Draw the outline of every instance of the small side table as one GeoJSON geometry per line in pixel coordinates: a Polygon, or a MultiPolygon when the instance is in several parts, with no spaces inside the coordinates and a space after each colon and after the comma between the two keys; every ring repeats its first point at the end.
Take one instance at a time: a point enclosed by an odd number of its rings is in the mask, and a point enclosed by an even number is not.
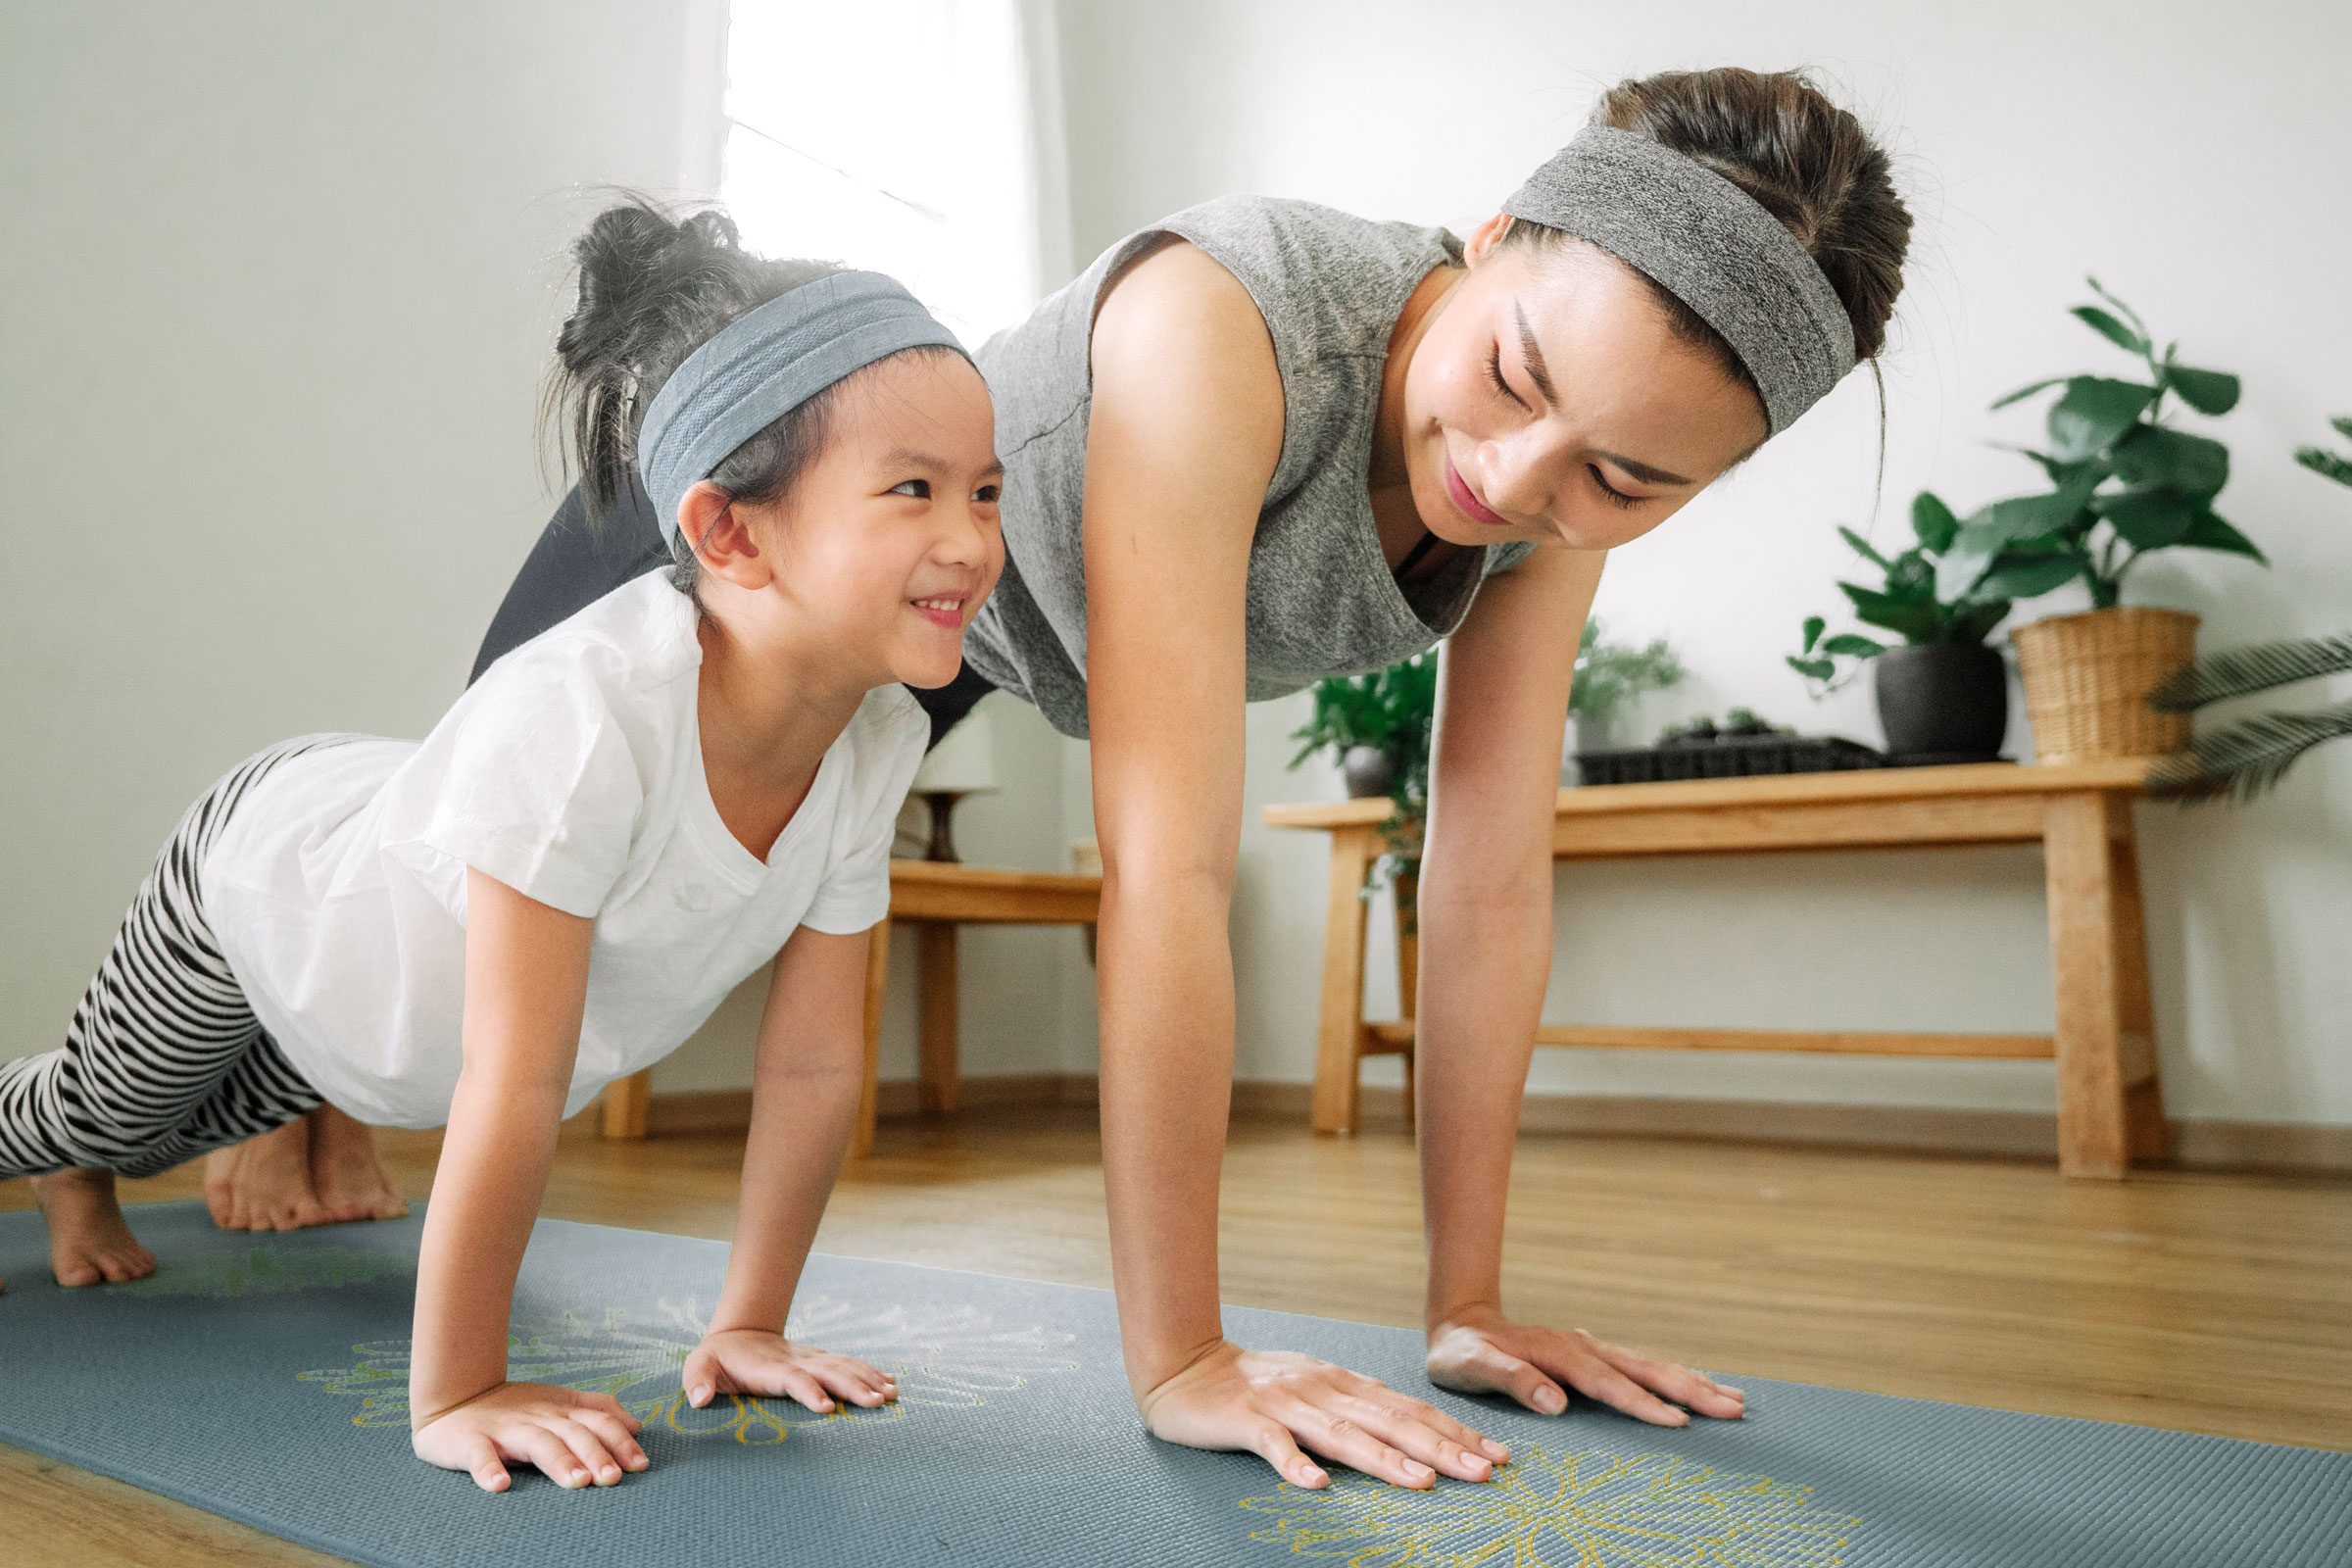
{"type": "MultiPolygon", "coordinates": [[[[1019,871],[919,859],[892,860],[890,914],[872,930],[866,980],[863,1082],[851,1152],[863,1155],[871,1150],[877,1109],[879,1038],[887,979],[890,932],[895,923],[910,923],[917,927],[920,1000],[918,1105],[926,1112],[953,1111],[957,1098],[959,1046],[957,1028],[957,927],[962,924],[1094,924],[1099,917],[1102,878],[1097,874],[1019,871]]],[[[603,1134],[610,1139],[647,1137],[651,1072],[639,1072],[608,1086],[603,1098],[603,1134]]]]}
{"type": "MultiPolygon", "coordinates": [[[[2131,801],[2141,791],[2149,760],[2132,759],[2078,763],[1900,768],[1562,789],[1556,798],[1553,859],[2038,842],[2043,852],[2055,995],[2055,1032],[2032,1035],[1796,1031],[1547,1025],[1537,1030],[1536,1044],[1558,1047],[1764,1051],[1925,1056],[2056,1059],[2060,1170],[2067,1176],[2121,1178],[2132,1160],[2161,1158],[2166,1141],[2131,801]]],[[[1313,1123],[1319,1133],[1348,1133],[1356,1127],[1359,1061],[1367,1054],[1404,1054],[1411,1071],[1413,987],[1402,984],[1406,1018],[1366,1023],[1362,999],[1366,912],[1361,894],[1392,803],[1376,799],[1264,808],[1268,825],[1329,832],[1331,857],[1313,1123]]]]}

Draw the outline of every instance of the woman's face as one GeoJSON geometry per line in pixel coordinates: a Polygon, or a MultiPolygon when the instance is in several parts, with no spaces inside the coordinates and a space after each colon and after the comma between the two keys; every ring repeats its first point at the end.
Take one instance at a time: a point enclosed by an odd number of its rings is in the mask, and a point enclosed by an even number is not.
{"type": "Polygon", "coordinates": [[[1438,536],[1462,546],[1554,539],[1582,551],[1626,544],[1656,526],[1767,437],[1768,425],[1759,399],[1701,349],[1675,336],[1646,280],[1603,250],[1573,240],[1541,249],[1496,244],[1511,220],[1499,215],[1475,230],[1464,246],[1469,269],[1434,312],[1406,368],[1403,397],[1405,468],[1418,516],[1438,536]]]}
{"type": "Polygon", "coordinates": [[[958,355],[903,353],[873,365],[844,383],[829,413],[825,445],[763,528],[781,560],[770,589],[788,600],[796,624],[813,629],[837,659],[924,689],[946,685],[960,668],[962,632],[998,580],[1004,560],[998,502],[1004,473],[995,454],[992,402],[980,373],[958,355]]]}

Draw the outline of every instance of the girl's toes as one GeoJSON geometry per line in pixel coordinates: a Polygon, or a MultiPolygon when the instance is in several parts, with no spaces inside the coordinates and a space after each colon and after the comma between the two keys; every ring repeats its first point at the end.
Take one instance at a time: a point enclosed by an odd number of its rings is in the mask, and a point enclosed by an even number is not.
{"type": "Polygon", "coordinates": [[[79,1256],[55,1264],[54,1271],[59,1286],[67,1288],[82,1288],[100,1284],[104,1276],[96,1264],[79,1256]]]}

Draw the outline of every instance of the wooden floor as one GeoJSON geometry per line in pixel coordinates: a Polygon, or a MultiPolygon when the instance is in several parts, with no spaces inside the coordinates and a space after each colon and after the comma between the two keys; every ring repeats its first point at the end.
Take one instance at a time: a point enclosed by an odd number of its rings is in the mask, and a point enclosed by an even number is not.
{"type": "MultiPolygon", "coordinates": [[[[1518,1153],[1509,1242],[1507,1305],[1517,1313],[1578,1327],[1714,1371],[2352,1450],[2352,1183],[2267,1175],[2145,1172],[2123,1184],[2062,1183],[2045,1164],[1652,1140],[1529,1137],[1518,1153]]],[[[1102,1286],[1109,1274],[1092,1112],[1058,1108],[970,1112],[952,1124],[884,1123],[875,1153],[844,1177],[818,1241],[824,1250],[1102,1286]]],[[[1354,1140],[1317,1140],[1291,1122],[1239,1122],[1225,1172],[1223,1296],[1240,1303],[1397,1324],[1418,1323],[1421,1261],[1412,1149],[1401,1132],[1375,1129],[1354,1140]]],[[[11,1565],[322,1563],[331,1559],[24,1451],[0,1446],[0,1561],[11,1565]]],[[[549,1215],[717,1238],[728,1233],[739,1139],[706,1134],[620,1145],[593,1139],[583,1121],[567,1128],[545,1210],[549,1215]]],[[[397,1178],[413,1197],[428,1193],[435,1134],[387,1136],[397,1178]]],[[[131,1201],[194,1195],[193,1167],[124,1189],[131,1201]]],[[[0,1208],[25,1206],[23,1183],[0,1186],[0,1208]]]]}

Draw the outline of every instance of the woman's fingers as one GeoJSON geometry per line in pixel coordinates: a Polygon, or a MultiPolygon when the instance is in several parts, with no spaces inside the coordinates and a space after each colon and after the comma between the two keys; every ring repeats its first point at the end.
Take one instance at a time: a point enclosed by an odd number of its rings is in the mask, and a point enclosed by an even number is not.
{"type": "Polygon", "coordinates": [[[1571,1336],[1544,1330],[1536,1341],[1535,1350],[1545,1370],[1575,1387],[1581,1393],[1644,1421],[1663,1426],[1683,1426],[1689,1424],[1689,1412],[1666,1402],[1620,1370],[1586,1334],[1571,1336]]]}
{"type": "Polygon", "coordinates": [[[1503,1392],[1537,1413],[1559,1414],[1567,1407],[1566,1395],[1543,1369],[1501,1348],[1481,1336],[1467,1352],[1461,1352],[1458,1341],[1447,1347],[1449,1352],[1442,1362],[1434,1360],[1428,1371],[1434,1383],[1465,1393],[1503,1392]]]}
{"type": "Polygon", "coordinates": [[[1368,1474],[1409,1489],[1424,1490],[1435,1485],[1435,1471],[1431,1466],[1404,1453],[1355,1420],[1302,1399],[1288,1415],[1288,1426],[1317,1453],[1368,1474]]]}
{"type": "Polygon", "coordinates": [[[1289,1427],[1269,1418],[1261,1418],[1252,1430],[1249,1446],[1272,1466],[1280,1476],[1302,1488],[1315,1489],[1326,1485],[1329,1477],[1298,1446],[1289,1427]]]}
{"type": "Polygon", "coordinates": [[[1426,1404],[1383,1388],[1376,1396],[1340,1395],[1338,1408],[1354,1416],[1364,1428],[1403,1454],[1441,1473],[1476,1483],[1490,1479],[1495,1462],[1473,1446],[1482,1442],[1475,1434],[1426,1404]],[[1458,1430],[1470,1439],[1467,1444],[1451,1434],[1458,1430]]]}
{"type": "Polygon", "coordinates": [[[1508,1459],[1508,1447],[1435,1406],[1372,1379],[1351,1372],[1345,1375],[1347,1392],[1419,1424],[1473,1454],[1482,1454],[1491,1461],[1498,1463],[1508,1459]]]}
{"type": "Polygon", "coordinates": [[[1682,1404],[1718,1417],[1737,1418],[1744,1413],[1743,1394],[1696,1371],[1611,1348],[1606,1352],[1619,1368],[1647,1388],[1682,1404]]]}

